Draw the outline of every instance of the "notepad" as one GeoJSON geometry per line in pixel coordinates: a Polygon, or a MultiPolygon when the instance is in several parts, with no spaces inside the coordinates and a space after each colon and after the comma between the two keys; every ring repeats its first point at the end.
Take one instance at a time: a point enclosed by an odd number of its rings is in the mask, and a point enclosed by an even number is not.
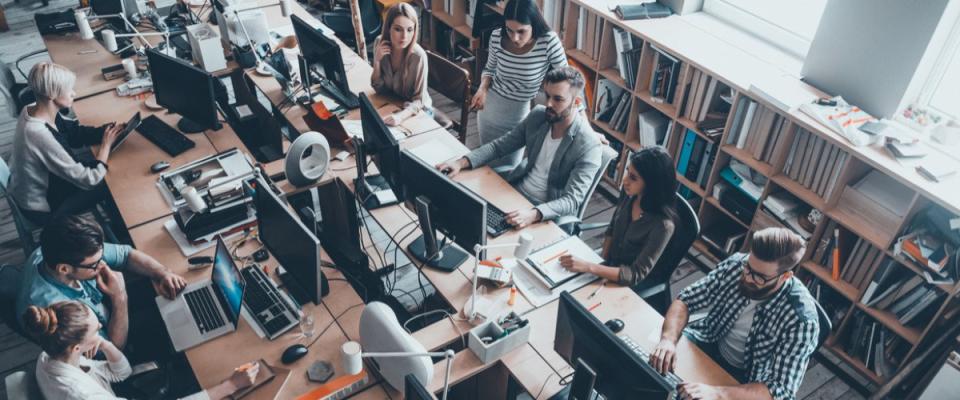
{"type": "Polygon", "coordinates": [[[525,261],[532,269],[538,273],[538,277],[551,289],[563,284],[581,274],[568,271],[560,265],[560,258],[564,255],[571,255],[589,262],[599,263],[604,260],[577,236],[570,236],[538,250],[529,256],[525,261]]]}

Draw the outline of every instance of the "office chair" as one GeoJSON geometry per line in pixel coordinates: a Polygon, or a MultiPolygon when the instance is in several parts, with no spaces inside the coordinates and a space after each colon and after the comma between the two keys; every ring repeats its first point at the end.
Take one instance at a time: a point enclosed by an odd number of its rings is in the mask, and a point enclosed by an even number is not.
{"type": "Polygon", "coordinates": [[[457,132],[460,142],[465,143],[469,113],[469,102],[471,98],[470,88],[471,82],[469,72],[449,60],[427,50],[428,60],[428,86],[460,105],[460,121],[453,121],[438,108],[434,109],[435,120],[445,129],[452,129],[457,132]]]}
{"type": "Polygon", "coordinates": [[[816,301],[814,301],[815,306],[817,310],[818,319],[819,323],[819,333],[817,343],[817,350],[823,345],[830,334],[832,330],[832,322],[828,314],[820,304],[816,301]]]}
{"type": "Polygon", "coordinates": [[[10,399],[35,400],[42,400],[43,397],[35,377],[33,370],[28,369],[23,371],[16,371],[9,374],[5,377],[6,397],[10,399]]]}
{"type": "MultiPolygon", "coordinates": [[[[4,63],[0,63],[0,95],[6,98],[10,114],[13,118],[17,118],[21,109],[26,105],[32,103],[35,99],[32,92],[26,83],[18,83],[9,64],[4,63]]],[[[26,82],[27,76],[20,66],[23,61],[34,56],[47,52],[46,48],[29,52],[17,58],[13,65],[17,72],[21,75],[26,82]]]]}
{"type": "Polygon", "coordinates": [[[700,224],[695,211],[686,200],[679,194],[675,194],[675,207],[676,217],[674,221],[674,232],[661,255],[648,275],[633,289],[646,301],[661,314],[665,314],[671,302],[671,295],[670,280],[673,273],[679,265],[700,233],[700,224]]]}
{"type": "MultiPolygon", "coordinates": [[[[594,178],[589,189],[579,207],[576,216],[561,216],[555,222],[558,226],[571,235],[579,235],[583,229],[584,225],[582,220],[590,200],[594,193],[602,177],[612,160],[616,158],[617,152],[607,145],[603,145],[600,166],[600,168],[594,178]]],[[[591,226],[592,230],[597,228],[591,226]]],[[[599,227],[606,227],[604,225],[599,227]]]]}
{"type": "Polygon", "coordinates": [[[9,182],[11,172],[6,162],[0,157],[0,196],[6,197],[11,213],[21,244],[25,257],[29,257],[32,252],[37,248],[39,244],[34,238],[33,232],[39,227],[36,226],[23,216],[14,198],[7,193],[7,186],[9,182]]]}
{"type": "MultiPolygon", "coordinates": [[[[336,36],[347,45],[355,49],[357,48],[356,43],[352,15],[349,8],[341,8],[337,7],[331,11],[322,13],[319,18],[325,25],[335,32],[336,36]]],[[[359,0],[359,6],[365,41],[368,48],[373,41],[381,34],[382,26],[381,17],[374,0],[359,0]]]]}
{"type": "Polygon", "coordinates": [[[0,320],[12,330],[27,339],[33,341],[21,328],[19,321],[19,316],[16,315],[15,307],[16,299],[21,281],[22,270],[22,266],[6,265],[0,265],[0,320]]]}

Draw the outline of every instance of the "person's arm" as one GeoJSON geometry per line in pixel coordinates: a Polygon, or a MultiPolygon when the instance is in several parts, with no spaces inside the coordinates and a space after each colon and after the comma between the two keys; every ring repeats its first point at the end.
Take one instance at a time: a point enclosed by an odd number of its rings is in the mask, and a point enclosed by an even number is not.
{"type": "MultiPolygon", "coordinates": [[[[581,202],[586,201],[586,196],[600,167],[602,152],[601,145],[596,145],[580,157],[575,164],[564,187],[563,193],[560,197],[533,207],[540,212],[542,221],[551,220],[563,215],[575,215],[581,202]]],[[[585,130],[578,134],[585,135],[594,134],[585,130]]]]}
{"type": "MultiPolygon", "coordinates": [[[[665,220],[660,224],[656,234],[648,236],[643,246],[631,265],[621,265],[616,267],[618,280],[616,280],[619,284],[629,286],[635,286],[645,277],[649,274],[660,257],[673,234],[674,230],[674,225],[670,220],[665,220]]],[[[625,240],[624,237],[619,240],[625,240]]]]}
{"type": "Polygon", "coordinates": [[[56,140],[51,132],[43,132],[31,131],[26,133],[28,136],[29,150],[35,154],[47,171],[85,190],[89,190],[101,182],[107,172],[106,164],[102,163],[89,168],[75,161],[69,153],[56,140]]]}
{"type": "Polygon", "coordinates": [[[99,127],[92,127],[81,125],[77,120],[67,119],[58,113],[55,120],[58,131],[66,138],[69,145],[74,148],[93,145],[100,144],[103,138],[104,133],[110,124],[106,124],[99,127]]]}
{"type": "Polygon", "coordinates": [[[241,389],[248,387],[253,384],[260,368],[259,364],[257,362],[248,368],[239,368],[235,370],[231,377],[217,385],[207,389],[200,393],[185,398],[181,400],[221,399],[226,398],[241,389]]]}
{"type": "Polygon", "coordinates": [[[398,123],[415,115],[424,108],[423,97],[427,90],[427,84],[429,75],[428,64],[425,53],[415,51],[408,55],[408,65],[406,65],[407,79],[413,80],[413,85],[414,91],[409,97],[404,109],[395,113],[397,122],[398,123]]]}
{"type": "Polygon", "coordinates": [[[470,108],[474,110],[484,109],[486,96],[492,84],[492,81],[497,72],[499,63],[499,53],[502,49],[500,46],[500,29],[494,31],[491,35],[488,46],[488,57],[481,75],[481,81],[476,92],[471,100],[471,104],[470,108]]]}
{"type": "Polygon", "coordinates": [[[112,307],[109,320],[107,324],[107,332],[109,340],[119,348],[124,348],[128,335],[129,324],[128,307],[128,300],[123,277],[121,273],[113,271],[109,268],[102,268],[100,274],[96,277],[98,288],[110,298],[112,307]]]}
{"type": "Polygon", "coordinates": [[[391,50],[388,42],[382,41],[382,36],[375,39],[374,48],[373,71],[371,75],[371,87],[373,87],[376,92],[381,93],[386,89],[386,83],[383,79],[382,74],[381,61],[383,57],[389,55],[391,50]]]}
{"type": "Polygon", "coordinates": [[[159,293],[168,299],[172,299],[186,286],[186,282],[182,277],[171,271],[154,258],[144,252],[130,248],[125,264],[130,271],[147,277],[153,281],[159,293]]]}
{"type": "Polygon", "coordinates": [[[768,400],[772,399],[769,392],[764,384],[760,383],[751,383],[733,386],[715,386],[699,383],[684,382],[678,386],[678,397],[702,400],[768,400]]]}
{"type": "MultiPolygon", "coordinates": [[[[752,397],[738,397],[745,398],[788,400],[794,400],[801,384],[810,358],[816,349],[819,333],[819,323],[815,316],[804,320],[795,322],[790,324],[790,328],[781,333],[778,342],[779,349],[767,363],[759,368],[762,372],[756,377],[758,382],[751,385],[760,386],[764,389],[755,391],[762,396],[752,397]]],[[[747,394],[742,387],[729,387],[724,390],[742,394],[747,394]]]]}
{"type": "Polygon", "coordinates": [[[132,369],[128,360],[122,352],[109,340],[102,340],[99,346],[99,350],[107,357],[105,362],[100,361],[99,367],[97,369],[97,373],[104,377],[108,382],[120,382],[128,378],[132,373],[132,369]]]}
{"type": "Polygon", "coordinates": [[[477,168],[491,161],[523,148],[526,144],[527,131],[532,129],[530,125],[536,121],[544,121],[544,111],[542,106],[538,106],[528,114],[526,118],[522,121],[514,128],[502,136],[468,153],[465,157],[472,168],[477,168]]]}

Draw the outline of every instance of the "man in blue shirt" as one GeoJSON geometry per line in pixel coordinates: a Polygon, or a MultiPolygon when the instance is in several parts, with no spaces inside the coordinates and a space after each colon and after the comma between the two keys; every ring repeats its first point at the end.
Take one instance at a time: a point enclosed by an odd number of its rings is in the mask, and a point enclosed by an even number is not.
{"type": "Polygon", "coordinates": [[[173,298],[187,285],[183,278],[169,270],[152,257],[127,245],[118,245],[103,242],[103,231],[97,222],[81,216],[63,216],[50,221],[41,233],[40,246],[27,260],[16,302],[16,313],[21,316],[30,305],[45,307],[60,301],[75,300],[83,302],[94,312],[103,327],[99,334],[122,349],[127,342],[129,324],[127,291],[122,272],[126,271],[148,277],[160,293],[167,298],[173,298]]]}

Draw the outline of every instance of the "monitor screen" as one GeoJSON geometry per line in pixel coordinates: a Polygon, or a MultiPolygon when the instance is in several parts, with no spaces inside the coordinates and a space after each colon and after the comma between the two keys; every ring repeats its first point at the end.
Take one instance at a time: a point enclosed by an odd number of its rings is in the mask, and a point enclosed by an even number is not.
{"type": "Polygon", "coordinates": [[[308,228],[293,214],[284,201],[280,199],[262,179],[258,179],[255,191],[255,204],[257,212],[260,240],[283,268],[295,278],[310,300],[319,305],[322,295],[322,272],[320,268],[320,242],[308,228]]]}
{"type": "Polygon", "coordinates": [[[291,19],[295,34],[298,40],[301,53],[309,65],[322,65],[325,77],[330,80],[345,93],[350,92],[349,86],[339,45],[332,39],[327,37],[320,31],[314,28],[296,15],[292,15],[291,19]]]}
{"type": "Polygon", "coordinates": [[[486,202],[465,188],[454,182],[431,166],[425,163],[407,151],[402,151],[400,159],[400,168],[403,172],[403,186],[406,199],[412,200],[419,196],[425,196],[430,201],[430,219],[434,227],[472,255],[475,244],[485,245],[486,235],[486,202]]]}
{"type": "Polygon", "coordinates": [[[317,188],[318,200],[320,206],[323,229],[322,240],[328,253],[341,252],[345,255],[355,255],[364,253],[360,235],[360,225],[357,204],[353,194],[339,178],[321,185],[317,188]]]}
{"type": "Polygon", "coordinates": [[[565,291],[560,295],[554,349],[571,365],[576,365],[579,358],[596,373],[595,390],[609,400],[648,398],[667,399],[674,389],[669,383],[644,360],[635,353],[619,338],[571,295],[565,291]]]}
{"type": "Polygon", "coordinates": [[[90,6],[94,14],[101,16],[115,14],[122,14],[124,10],[123,9],[123,4],[122,0],[90,0],[90,6]]]}
{"type": "Polygon", "coordinates": [[[158,104],[172,112],[179,114],[202,129],[218,129],[219,123],[214,90],[215,79],[211,74],[184,61],[164,54],[155,49],[150,49],[146,51],[156,100],[158,104]]]}
{"type": "Polygon", "coordinates": [[[233,261],[231,253],[221,238],[217,239],[216,251],[213,264],[212,280],[216,288],[225,312],[234,324],[235,329],[240,315],[245,284],[240,275],[233,261]]]}
{"type": "Polygon", "coordinates": [[[400,148],[398,142],[387,127],[375,108],[363,92],[359,95],[360,103],[361,125],[363,133],[364,147],[366,151],[373,159],[380,173],[389,183],[398,199],[402,199],[399,163],[400,148]]]}

